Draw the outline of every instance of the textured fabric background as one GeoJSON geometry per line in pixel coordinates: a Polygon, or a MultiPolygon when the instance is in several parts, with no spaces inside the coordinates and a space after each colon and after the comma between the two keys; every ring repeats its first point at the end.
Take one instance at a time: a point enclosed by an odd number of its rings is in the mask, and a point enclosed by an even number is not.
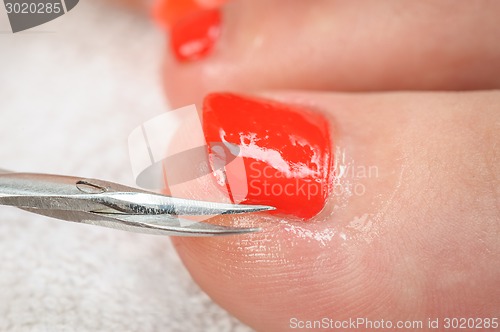
{"type": "MultiPolygon", "coordinates": [[[[25,32],[12,35],[3,4],[0,8],[0,167],[20,171],[46,172],[99,178],[134,185],[128,157],[127,138],[131,130],[143,122],[167,110],[167,102],[162,98],[160,69],[165,37],[144,19],[92,0],[84,0],[69,13],[53,21],[25,32]]],[[[130,233],[54,220],[0,205],[0,331],[250,331],[212,302],[192,281],[177,257],[168,238],[130,233]]]]}

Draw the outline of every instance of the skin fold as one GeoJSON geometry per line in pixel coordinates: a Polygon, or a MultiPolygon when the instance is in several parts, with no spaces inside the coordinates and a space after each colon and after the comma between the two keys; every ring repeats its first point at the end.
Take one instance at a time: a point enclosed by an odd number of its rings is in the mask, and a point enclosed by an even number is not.
{"type": "MultiPolygon", "coordinates": [[[[259,215],[217,218],[216,223],[263,227],[263,232],[244,236],[199,239],[174,238],[173,242],[194,280],[219,304],[245,323],[259,331],[288,331],[290,318],[314,320],[326,317],[340,319],[361,318],[396,320],[454,317],[500,317],[500,292],[498,288],[500,247],[499,166],[500,92],[496,91],[500,84],[500,27],[495,20],[500,4],[494,1],[431,1],[411,2],[389,1],[273,1],[234,1],[223,7],[223,31],[212,53],[200,61],[179,64],[167,49],[164,64],[165,91],[174,108],[196,102],[199,109],[205,93],[225,90],[257,95],[307,107],[324,115],[330,120],[337,162],[336,188],[323,211],[306,225],[286,216],[259,215]]],[[[218,199],[213,180],[207,177],[184,185],[181,191],[187,198],[218,199]]]]}

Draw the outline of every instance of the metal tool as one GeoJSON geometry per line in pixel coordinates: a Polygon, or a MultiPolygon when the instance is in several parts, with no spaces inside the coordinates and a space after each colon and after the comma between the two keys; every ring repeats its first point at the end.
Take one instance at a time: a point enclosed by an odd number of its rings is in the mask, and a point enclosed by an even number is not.
{"type": "Polygon", "coordinates": [[[191,216],[248,213],[273,210],[273,207],[260,205],[240,205],[191,200],[172,197],[142,190],[106,181],[99,180],[57,175],[11,172],[0,170],[0,205],[10,205],[34,213],[68,221],[77,222],[142,233],[149,233],[165,235],[190,236],[208,236],[241,234],[259,231],[259,228],[242,228],[222,226],[204,222],[190,220],[178,216],[191,216]]]}

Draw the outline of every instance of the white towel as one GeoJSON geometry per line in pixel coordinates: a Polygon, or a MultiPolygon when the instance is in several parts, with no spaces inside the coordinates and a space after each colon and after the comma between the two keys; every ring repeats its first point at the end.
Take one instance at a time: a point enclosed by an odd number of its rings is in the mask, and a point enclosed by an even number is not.
{"type": "MultiPolygon", "coordinates": [[[[166,37],[141,17],[92,1],[82,1],[69,13],[53,21],[22,33],[12,34],[3,5],[0,11],[0,167],[18,171],[45,172],[92,177],[134,185],[127,150],[127,138],[132,129],[168,108],[162,96],[161,60],[166,37]]],[[[143,235],[49,219],[12,208],[0,206],[0,331],[248,331],[250,330],[212,302],[193,282],[178,258],[168,238],[150,235],[143,235]]]]}

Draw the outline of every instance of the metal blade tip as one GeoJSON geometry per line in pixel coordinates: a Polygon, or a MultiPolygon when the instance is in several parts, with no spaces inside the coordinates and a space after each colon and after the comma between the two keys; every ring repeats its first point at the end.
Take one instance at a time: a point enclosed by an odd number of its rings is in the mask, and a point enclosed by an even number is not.
{"type": "Polygon", "coordinates": [[[248,213],[258,212],[271,211],[276,209],[276,208],[272,206],[262,205],[251,205],[240,204],[236,205],[232,205],[231,208],[224,212],[223,214],[229,214],[248,213]]]}

